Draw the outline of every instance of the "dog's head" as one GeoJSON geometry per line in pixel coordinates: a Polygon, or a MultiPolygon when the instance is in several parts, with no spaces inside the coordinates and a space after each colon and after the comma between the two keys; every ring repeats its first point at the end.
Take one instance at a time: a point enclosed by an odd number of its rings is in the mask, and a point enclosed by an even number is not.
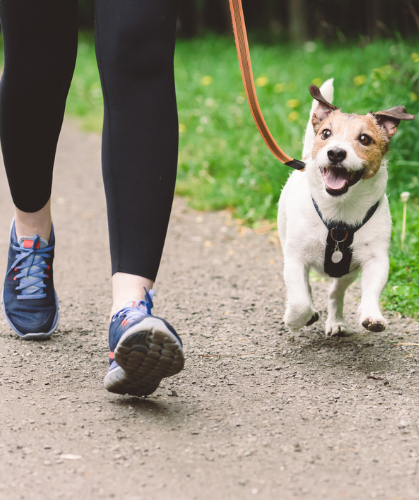
{"type": "Polygon", "coordinates": [[[315,85],[310,85],[310,94],[319,103],[313,112],[312,123],[315,135],[312,152],[312,167],[318,170],[323,179],[326,192],[332,196],[341,196],[362,179],[366,180],[374,177],[379,170],[384,156],[387,151],[390,140],[396,133],[401,120],[413,120],[414,116],[407,113],[404,106],[398,106],[387,110],[362,115],[342,113],[337,107],[327,101],[315,85]]]}

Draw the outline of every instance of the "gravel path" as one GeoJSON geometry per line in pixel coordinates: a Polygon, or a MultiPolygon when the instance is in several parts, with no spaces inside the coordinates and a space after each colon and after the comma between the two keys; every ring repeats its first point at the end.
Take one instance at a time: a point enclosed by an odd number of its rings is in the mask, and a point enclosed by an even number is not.
{"type": "MultiPolygon", "coordinates": [[[[107,369],[107,317],[110,306],[110,266],[104,197],[100,169],[100,137],[79,132],[72,122],[65,123],[57,159],[53,204],[57,241],[55,276],[61,307],[61,326],[49,342],[23,342],[14,337],[2,316],[0,323],[1,344],[0,379],[0,499],[92,499],[113,498],[125,500],[156,499],[347,499],[419,499],[418,347],[396,343],[418,343],[419,325],[411,320],[386,314],[391,326],[385,334],[363,333],[355,323],[360,288],[355,284],[346,300],[354,335],[339,339],[325,340],[320,323],[293,336],[283,327],[284,299],[280,247],[273,232],[259,234],[237,225],[228,212],[200,213],[188,209],[184,201],[176,198],[167,244],[156,290],[156,313],[169,319],[183,337],[187,359],[186,369],[178,377],[166,379],[154,396],[142,399],[108,394],[101,384],[107,369]]],[[[5,176],[1,169],[0,269],[6,269],[7,237],[12,211],[5,176]]],[[[314,295],[324,323],[327,282],[314,282],[314,295]]]]}

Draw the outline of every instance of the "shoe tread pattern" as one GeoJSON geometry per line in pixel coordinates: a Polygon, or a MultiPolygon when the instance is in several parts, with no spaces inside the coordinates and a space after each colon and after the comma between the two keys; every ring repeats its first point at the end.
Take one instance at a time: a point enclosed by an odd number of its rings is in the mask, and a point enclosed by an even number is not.
{"type": "Polygon", "coordinates": [[[105,386],[110,392],[140,396],[145,396],[154,392],[158,387],[162,379],[177,374],[184,368],[184,356],[182,347],[174,334],[169,331],[161,320],[151,330],[134,332],[120,341],[115,350],[115,360],[121,368],[110,371],[105,379],[105,386]]]}

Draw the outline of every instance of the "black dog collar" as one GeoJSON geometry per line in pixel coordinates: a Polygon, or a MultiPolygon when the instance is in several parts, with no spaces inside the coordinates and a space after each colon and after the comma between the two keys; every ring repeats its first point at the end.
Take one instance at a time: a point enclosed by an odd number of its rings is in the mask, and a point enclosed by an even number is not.
{"type": "Polygon", "coordinates": [[[369,209],[361,224],[354,226],[346,225],[342,222],[325,221],[314,199],[312,198],[313,204],[318,214],[328,231],[325,253],[324,268],[325,273],[334,278],[339,278],[349,273],[350,266],[352,258],[352,250],[351,246],[353,242],[354,233],[367,223],[378,209],[379,201],[369,209]]]}

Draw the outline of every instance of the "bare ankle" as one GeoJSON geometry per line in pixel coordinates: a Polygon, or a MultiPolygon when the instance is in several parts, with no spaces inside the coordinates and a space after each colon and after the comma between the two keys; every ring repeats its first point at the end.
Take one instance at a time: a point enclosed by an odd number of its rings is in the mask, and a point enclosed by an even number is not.
{"type": "Polygon", "coordinates": [[[115,273],[112,278],[113,302],[111,313],[111,316],[123,308],[125,304],[131,300],[136,301],[145,299],[145,290],[149,291],[153,286],[153,281],[143,277],[124,273],[115,273]]]}
{"type": "Polygon", "coordinates": [[[51,204],[49,200],[45,206],[39,211],[31,213],[22,211],[15,206],[15,222],[16,234],[18,239],[24,236],[33,237],[37,234],[41,237],[49,241],[51,232],[51,204]]]}

